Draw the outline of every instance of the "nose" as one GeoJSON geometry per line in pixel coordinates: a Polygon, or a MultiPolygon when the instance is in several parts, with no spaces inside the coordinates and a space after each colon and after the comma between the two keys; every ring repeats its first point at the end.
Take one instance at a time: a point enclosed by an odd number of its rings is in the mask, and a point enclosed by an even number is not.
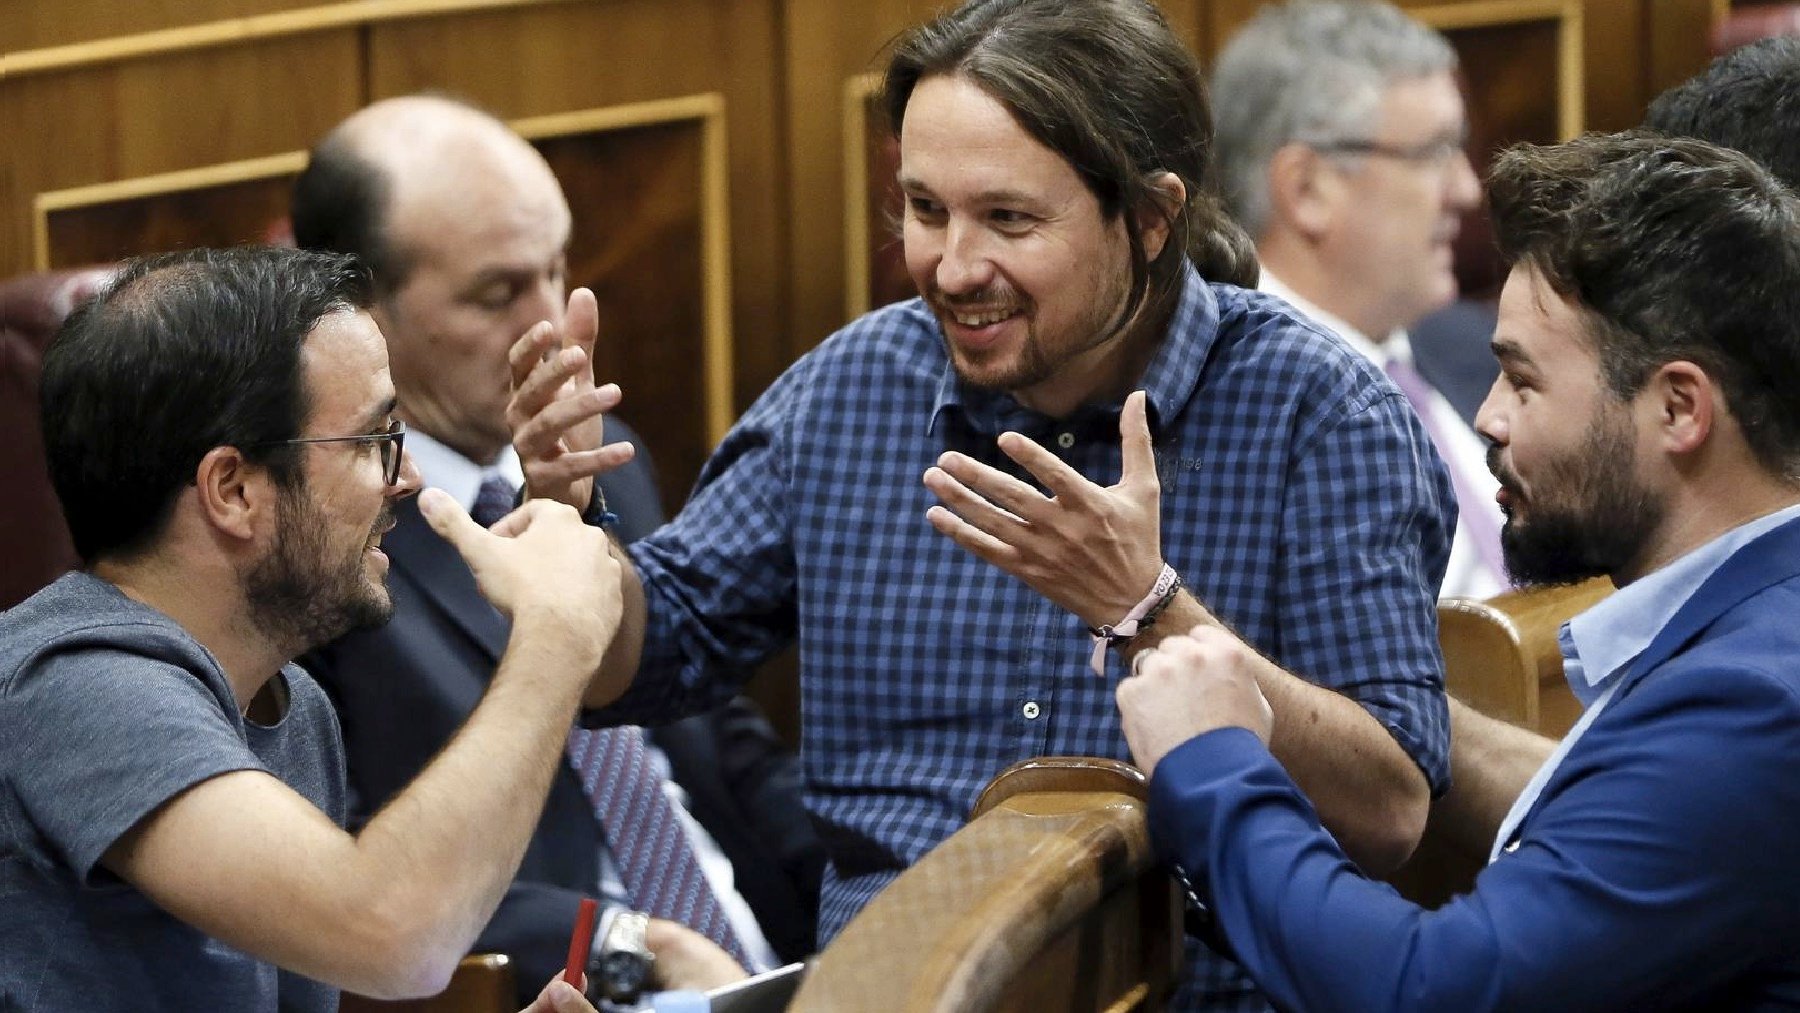
{"type": "Polygon", "coordinates": [[[1504,446],[1509,441],[1510,425],[1506,419],[1502,405],[1502,389],[1505,381],[1503,376],[1496,376],[1487,395],[1477,410],[1474,420],[1474,429],[1490,444],[1504,446]]]}
{"type": "Polygon", "coordinates": [[[938,286],[946,295],[958,295],[977,291],[991,284],[995,274],[993,262],[986,248],[986,237],[983,230],[968,223],[952,220],[943,232],[943,246],[935,273],[938,286]]]}
{"type": "Polygon", "coordinates": [[[1458,212],[1465,211],[1477,205],[1481,197],[1481,185],[1466,152],[1459,150],[1452,158],[1446,182],[1446,201],[1449,207],[1458,212]]]}
{"type": "Polygon", "coordinates": [[[386,496],[390,499],[401,499],[417,494],[422,487],[422,477],[410,453],[403,450],[399,472],[395,483],[386,488],[386,496]]]}

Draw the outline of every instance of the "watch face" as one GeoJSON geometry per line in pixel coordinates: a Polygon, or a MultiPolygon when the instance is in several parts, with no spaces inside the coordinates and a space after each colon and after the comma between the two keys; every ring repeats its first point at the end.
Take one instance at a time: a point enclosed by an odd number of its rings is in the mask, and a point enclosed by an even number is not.
{"type": "Polygon", "coordinates": [[[597,966],[601,988],[608,999],[619,1002],[635,1001],[648,983],[649,961],[641,954],[618,949],[601,953],[597,966]]]}

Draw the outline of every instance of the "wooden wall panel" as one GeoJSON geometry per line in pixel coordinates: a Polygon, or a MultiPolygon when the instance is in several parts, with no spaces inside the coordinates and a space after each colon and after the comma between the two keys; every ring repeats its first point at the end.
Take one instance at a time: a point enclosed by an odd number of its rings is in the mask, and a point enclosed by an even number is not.
{"type": "Polygon", "coordinates": [[[38,193],[246,159],[303,148],[360,103],[359,43],[354,31],[337,31],[102,65],[78,71],[24,75],[0,80],[0,144],[11,170],[0,199],[0,276],[27,270],[31,264],[30,230],[32,198],[38,193]]]}
{"type": "Polygon", "coordinates": [[[851,5],[834,0],[787,0],[785,7],[785,115],[791,153],[786,189],[792,199],[789,227],[795,268],[790,279],[793,353],[810,348],[845,323],[846,259],[845,178],[848,152],[861,152],[845,134],[846,82],[881,68],[883,46],[904,28],[930,16],[941,5],[930,0],[875,0],[851,5]]]}
{"type": "Polygon", "coordinates": [[[587,285],[595,291],[603,326],[595,357],[596,374],[620,383],[627,396],[621,413],[651,446],[663,499],[672,510],[683,501],[713,444],[702,366],[707,354],[703,290],[720,280],[705,278],[703,121],[684,119],[629,128],[539,140],[537,144],[563,185],[578,227],[569,248],[570,285],[587,285]]]}
{"type": "MultiPolygon", "coordinates": [[[[1552,143],[1580,130],[1580,123],[1564,124],[1559,116],[1559,53],[1561,44],[1556,21],[1531,20],[1514,23],[1462,28],[1446,33],[1458,53],[1467,97],[1470,133],[1467,151],[1476,173],[1484,178],[1498,150],[1517,142],[1552,143]]],[[[1455,245],[1456,275],[1464,298],[1496,299],[1505,278],[1493,237],[1491,223],[1484,203],[1465,213],[1455,245]]]]}
{"type": "Polygon", "coordinates": [[[1703,68],[1712,56],[1710,47],[1712,26],[1728,12],[1728,5],[1721,0],[1639,0],[1645,12],[1648,48],[1644,78],[1645,88],[1643,99],[1645,104],[1666,89],[1688,78],[1703,68]]]}
{"type": "Polygon", "coordinates": [[[1615,131],[1634,126],[1640,121],[1647,100],[1644,66],[1647,24],[1643,4],[1633,0],[1589,0],[1584,5],[1584,34],[1586,118],[1588,129],[1600,131],[1615,131]]]}
{"type": "Polygon", "coordinates": [[[0,0],[0,26],[4,26],[4,41],[6,51],[65,45],[226,19],[272,13],[311,6],[322,0],[91,0],[0,0]]]}
{"type": "Polygon", "coordinates": [[[268,241],[274,236],[288,234],[285,224],[294,172],[201,188],[47,209],[43,215],[43,248],[35,257],[42,266],[58,269],[123,259],[140,254],[200,247],[221,247],[268,241]]]}

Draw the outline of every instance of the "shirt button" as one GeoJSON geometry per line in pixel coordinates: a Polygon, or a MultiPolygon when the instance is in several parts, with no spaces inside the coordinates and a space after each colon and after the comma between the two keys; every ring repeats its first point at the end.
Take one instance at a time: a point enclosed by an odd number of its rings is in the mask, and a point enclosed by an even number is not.
{"type": "Polygon", "coordinates": [[[1041,706],[1035,701],[1027,701],[1022,707],[1022,713],[1024,718],[1028,720],[1035,720],[1041,715],[1041,706]]]}
{"type": "Polygon", "coordinates": [[[1075,436],[1070,432],[1062,432],[1056,436],[1056,442],[1059,447],[1065,449],[1071,448],[1075,442],[1075,436]]]}

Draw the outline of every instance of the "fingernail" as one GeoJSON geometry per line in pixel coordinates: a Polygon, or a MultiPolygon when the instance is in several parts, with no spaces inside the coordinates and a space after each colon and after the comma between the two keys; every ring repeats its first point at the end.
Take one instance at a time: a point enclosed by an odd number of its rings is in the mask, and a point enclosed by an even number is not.
{"type": "Polygon", "coordinates": [[[443,498],[448,495],[441,490],[434,487],[430,487],[421,491],[418,498],[418,505],[422,514],[428,519],[443,506],[443,498]]]}

